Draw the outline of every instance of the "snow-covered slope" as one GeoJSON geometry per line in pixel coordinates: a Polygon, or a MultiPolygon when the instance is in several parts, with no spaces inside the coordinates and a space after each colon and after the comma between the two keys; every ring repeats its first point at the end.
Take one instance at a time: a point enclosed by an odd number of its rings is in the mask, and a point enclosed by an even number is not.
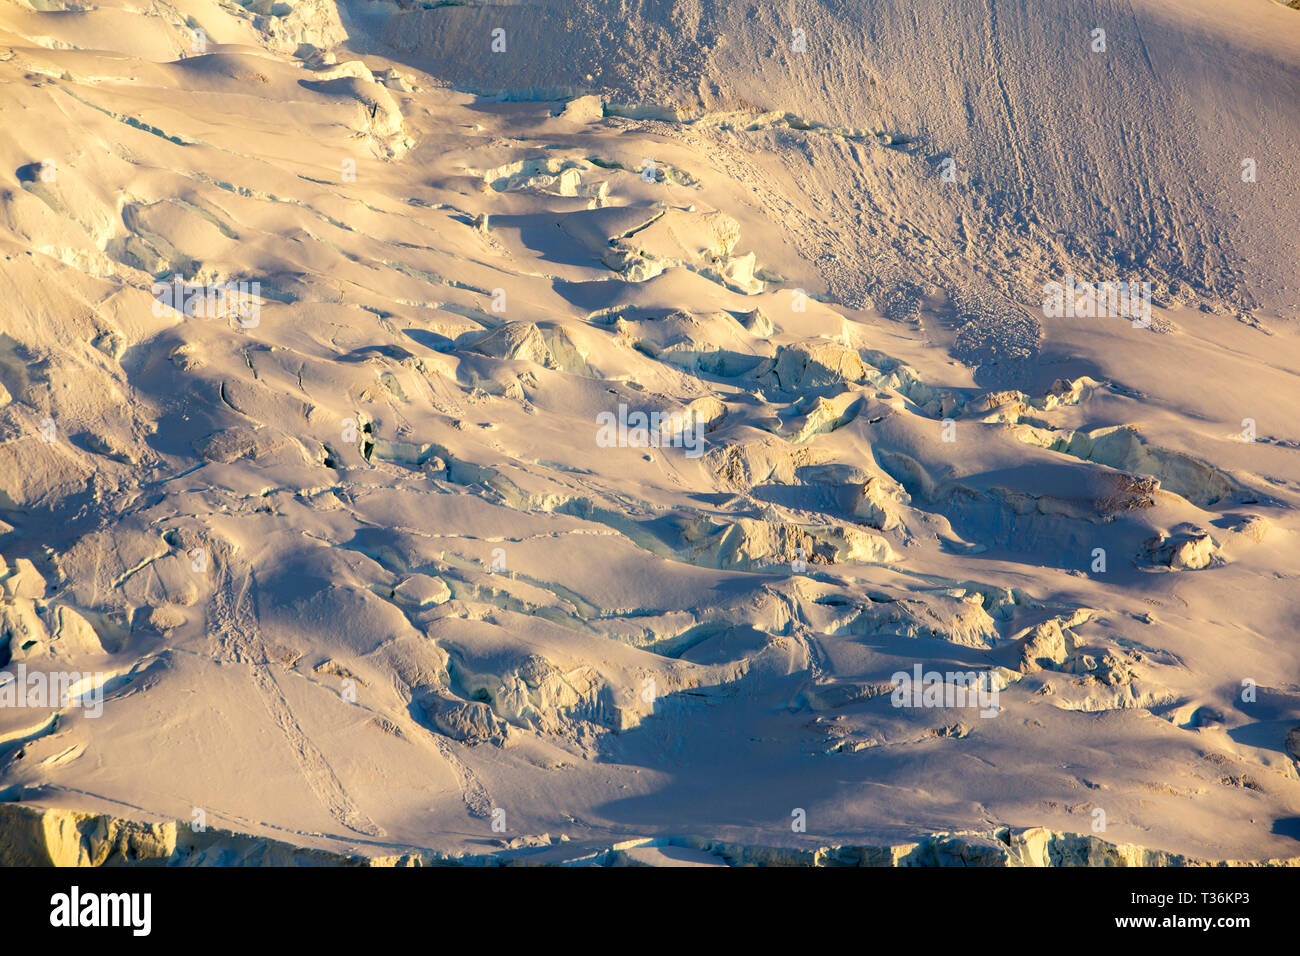
{"type": "MultiPolygon", "coordinates": [[[[1271,0],[1099,0],[918,3],[913,0],[825,0],[779,4],[741,0],[576,0],[542,0],[518,4],[440,4],[384,16],[382,34],[389,44],[461,87],[529,96],[591,91],[639,108],[672,108],[708,127],[723,121],[735,131],[696,130],[713,152],[764,166],[776,193],[771,205],[806,254],[827,257],[827,280],[837,297],[854,301],[866,290],[879,299],[934,276],[1033,299],[1043,269],[1110,276],[1118,270],[1179,283],[1240,309],[1298,306],[1300,297],[1292,275],[1300,249],[1293,213],[1300,169],[1295,102],[1300,90],[1300,23],[1271,0]],[[779,122],[746,132],[750,119],[717,114],[751,109],[793,114],[799,120],[893,141],[910,162],[867,162],[853,137],[798,135],[779,122]],[[505,29],[506,51],[490,53],[492,29],[505,29]],[[1256,181],[1242,183],[1242,162],[1255,160],[1256,181]]],[[[352,4],[359,17],[389,5],[352,4]]]]}
{"type": "Polygon", "coordinates": [[[0,6],[0,296],[0,661],[7,672],[86,675],[69,702],[0,700],[0,797],[48,808],[199,825],[346,855],[481,854],[572,844],[556,860],[649,840],[654,847],[890,848],[953,832],[989,834],[1033,826],[1202,859],[1294,858],[1300,831],[1300,651],[1294,641],[1300,490],[1295,263],[1298,14],[1267,0],[1107,3],[726,3],[330,4],[0,6]],[[1153,284],[1152,318],[1044,314],[1043,287],[1068,277],[1153,284]],[[943,699],[899,696],[894,675],[981,675],[983,696],[943,699]],[[231,295],[176,296],[175,278],[231,295]]]}

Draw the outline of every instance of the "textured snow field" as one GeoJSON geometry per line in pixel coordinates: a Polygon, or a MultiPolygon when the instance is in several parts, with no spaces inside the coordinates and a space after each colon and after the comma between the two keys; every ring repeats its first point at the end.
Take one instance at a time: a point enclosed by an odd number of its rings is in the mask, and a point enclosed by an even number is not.
{"type": "MultiPolygon", "coordinates": [[[[321,0],[278,3],[4,0],[0,14],[0,669],[19,676],[0,688],[0,800],[182,827],[203,862],[258,860],[257,841],[384,858],[433,853],[585,860],[625,844],[620,861],[652,865],[781,862],[818,847],[908,845],[942,833],[970,833],[969,862],[986,862],[1025,827],[1215,861],[1300,858],[1300,649],[1297,645],[1300,361],[1300,12],[1269,0],[805,0],[582,0],[450,5],[321,0]],[[1097,283],[1137,283],[1148,311],[1124,315],[1086,292],[1097,283]],[[1043,308],[1053,283],[1070,288],[1068,309],[1043,308]],[[68,685],[57,700],[32,691],[53,676],[68,685]]],[[[34,851],[10,807],[0,818],[0,860],[31,863],[34,851]]]]}

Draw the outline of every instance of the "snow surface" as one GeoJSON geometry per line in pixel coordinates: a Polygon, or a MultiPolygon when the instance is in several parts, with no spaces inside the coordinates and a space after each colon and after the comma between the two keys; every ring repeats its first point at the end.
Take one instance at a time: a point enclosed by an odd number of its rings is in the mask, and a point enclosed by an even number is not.
{"type": "Polygon", "coordinates": [[[1297,453],[1300,13],[1268,0],[998,0],[760,3],[743,0],[542,0],[526,3],[131,3],[9,2],[0,8],[0,554],[0,663],[86,678],[63,706],[0,706],[0,797],[40,807],[206,826],[292,846],[374,856],[540,852],[654,865],[713,863],[712,845],[789,850],[902,845],[947,832],[1042,827],[1209,860],[1300,856],[1297,453]],[[1044,286],[1068,281],[1151,283],[1152,320],[1043,313],[1044,286]],[[996,707],[896,707],[894,674],[982,674],[996,707]],[[174,275],[202,286],[254,282],[244,311],[163,300],[174,275]],[[656,448],[602,440],[600,421],[643,413],[669,424],[656,448]]]}

